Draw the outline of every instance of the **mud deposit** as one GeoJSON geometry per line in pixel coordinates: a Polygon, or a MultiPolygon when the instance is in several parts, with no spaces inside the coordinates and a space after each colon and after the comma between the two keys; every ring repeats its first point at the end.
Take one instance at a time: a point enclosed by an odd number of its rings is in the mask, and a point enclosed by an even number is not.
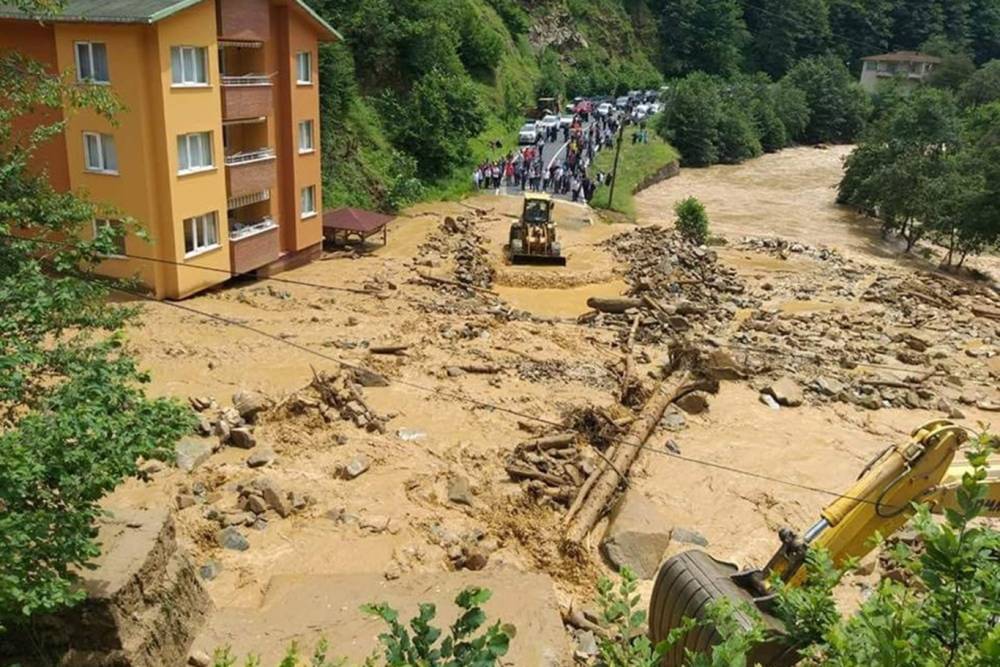
{"type": "MultiPolygon", "coordinates": [[[[640,224],[669,223],[674,200],[693,193],[705,200],[715,231],[729,242],[717,251],[718,282],[699,286],[684,263],[665,266],[650,256],[639,271],[608,240],[635,228],[605,226],[588,210],[563,203],[556,208],[567,268],[508,267],[501,252],[518,200],[489,197],[420,206],[392,223],[388,247],[314,263],[280,277],[329,286],[329,290],[266,280],[237,284],[186,301],[184,305],[274,334],[299,348],[161,304],[144,306],[143,326],[131,336],[159,394],[200,398],[207,431],[215,433],[237,390],[258,390],[272,403],[255,419],[252,450],[226,444],[190,473],[170,469],[122,486],[109,501],[117,506],[178,506],[178,538],[213,575],[205,583],[217,607],[253,609],[266,605],[272,579],[358,575],[391,585],[424,574],[470,569],[486,582],[508,567],[551,576],[558,605],[591,601],[594,577],[608,568],[598,549],[607,520],[596,527],[583,560],[566,559],[560,552],[562,504],[530,501],[552,492],[513,477],[505,465],[518,443],[557,432],[570,412],[591,408],[629,412],[618,404],[622,353],[632,315],[578,317],[591,297],[652,294],[671,315],[641,310],[635,349],[635,375],[651,388],[681,317],[698,344],[720,343],[747,372],[745,379],[725,380],[705,411],[692,415],[673,409],[649,445],[677,447],[684,455],[835,492],[845,489],[872,456],[925,421],[950,413],[964,423],[990,420],[1000,384],[1000,322],[974,316],[968,309],[981,288],[916,274],[911,264],[898,262],[867,225],[832,204],[844,149],[795,149],[741,166],[686,172],[639,195],[640,224]],[[880,368],[839,366],[840,358],[903,369],[889,372],[903,384],[938,370],[921,391],[852,396],[880,368]],[[337,372],[342,363],[370,371],[355,394],[330,398],[309,387],[315,374],[337,372]],[[759,401],[762,387],[787,374],[806,392],[802,407],[774,410],[759,401]],[[298,501],[288,514],[244,509],[265,477],[298,501]],[[249,544],[243,551],[220,547],[218,532],[229,519],[249,544]],[[799,240],[802,250],[742,242],[746,236],[799,240]],[[846,394],[837,398],[811,388],[822,376],[842,383],[846,394]],[[643,271],[654,281],[648,290],[640,284],[643,271]]],[[[746,564],[763,562],[777,546],[776,529],[808,527],[830,496],[646,453],[637,461],[629,493],[642,495],[665,516],[663,530],[680,529],[702,536],[716,557],[746,564]]],[[[291,627],[267,640],[282,645],[298,635],[291,627]]],[[[368,600],[330,601],[351,609],[368,600]]],[[[691,546],[673,539],[668,554],[691,546]]],[[[589,465],[586,455],[576,463],[578,473],[589,465]]],[[[588,440],[573,444],[587,454],[588,440]]]]}

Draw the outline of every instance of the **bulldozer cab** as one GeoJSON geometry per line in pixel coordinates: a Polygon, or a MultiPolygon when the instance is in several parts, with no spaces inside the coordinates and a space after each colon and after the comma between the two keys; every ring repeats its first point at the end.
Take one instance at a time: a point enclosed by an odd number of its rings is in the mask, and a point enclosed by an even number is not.
{"type": "Polygon", "coordinates": [[[547,196],[531,195],[525,196],[522,218],[524,222],[530,225],[546,225],[551,223],[551,212],[554,206],[554,202],[547,196]]]}
{"type": "Polygon", "coordinates": [[[556,226],[552,216],[554,203],[549,195],[541,193],[525,194],[521,218],[511,226],[507,253],[512,264],[535,264],[565,266],[567,261],[562,255],[560,245],[556,237],[556,226]]]}

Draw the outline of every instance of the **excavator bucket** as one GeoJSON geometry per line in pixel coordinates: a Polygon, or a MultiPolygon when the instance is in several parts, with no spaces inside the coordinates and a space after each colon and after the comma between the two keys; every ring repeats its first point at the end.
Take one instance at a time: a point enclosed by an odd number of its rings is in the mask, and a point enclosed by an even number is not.
{"type": "MultiPolygon", "coordinates": [[[[787,667],[799,661],[798,652],[782,641],[783,627],[780,621],[771,615],[737,582],[742,573],[733,565],[715,559],[703,551],[691,550],[679,554],[666,561],[660,570],[653,589],[649,610],[649,633],[651,641],[656,644],[666,639],[672,629],[680,627],[685,618],[707,621],[706,615],[712,604],[727,599],[735,612],[735,619],[746,629],[751,628],[752,620],[746,609],[755,606],[764,621],[768,640],[754,648],[748,657],[747,664],[759,664],[765,667],[787,667]]],[[[661,667],[682,667],[687,652],[704,653],[723,639],[711,622],[702,622],[683,635],[664,657],[661,667]]]]}

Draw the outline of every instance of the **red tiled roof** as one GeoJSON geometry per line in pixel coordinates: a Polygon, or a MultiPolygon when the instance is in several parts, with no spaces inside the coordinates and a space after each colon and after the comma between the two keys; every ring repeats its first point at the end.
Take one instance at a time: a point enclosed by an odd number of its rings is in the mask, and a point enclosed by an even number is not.
{"type": "Polygon", "coordinates": [[[393,216],[387,215],[355,208],[342,208],[325,212],[323,216],[323,228],[361,232],[372,232],[377,230],[393,220],[393,216]]]}
{"type": "Polygon", "coordinates": [[[869,56],[861,59],[865,61],[898,62],[917,62],[940,63],[941,59],[937,57],[928,55],[913,51],[900,51],[898,52],[869,56]]]}

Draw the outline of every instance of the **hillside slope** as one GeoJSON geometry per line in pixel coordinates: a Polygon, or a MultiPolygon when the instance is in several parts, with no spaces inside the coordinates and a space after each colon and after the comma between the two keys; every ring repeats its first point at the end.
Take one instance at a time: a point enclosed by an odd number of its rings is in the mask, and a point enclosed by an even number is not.
{"type": "Polygon", "coordinates": [[[345,43],[324,47],[321,58],[325,206],[349,205],[391,210],[418,198],[454,196],[465,190],[472,165],[509,150],[525,111],[533,107],[538,95],[557,93],[586,94],[660,85],[661,77],[654,66],[655,26],[644,3],[625,0],[360,0],[311,0],[311,4],[345,35],[345,43]]]}

